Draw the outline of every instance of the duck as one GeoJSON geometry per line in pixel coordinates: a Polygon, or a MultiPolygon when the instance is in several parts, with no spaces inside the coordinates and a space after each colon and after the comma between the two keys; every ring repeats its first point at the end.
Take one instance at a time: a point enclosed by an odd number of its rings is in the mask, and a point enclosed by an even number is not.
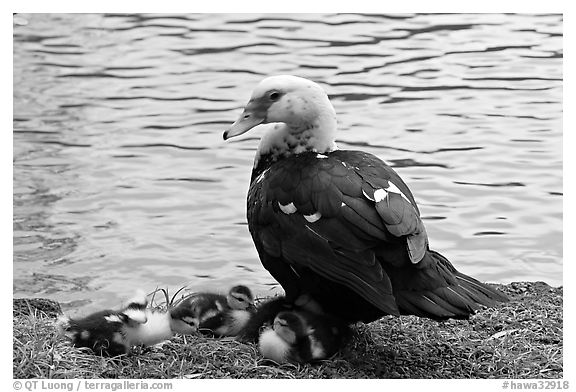
{"type": "Polygon", "coordinates": [[[143,291],[139,291],[135,297],[119,310],[106,309],[98,311],[81,318],[72,318],[66,315],[60,316],[56,323],[59,334],[68,338],[74,346],[91,348],[96,355],[109,356],[116,356],[129,353],[133,346],[152,346],[172,338],[176,333],[189,334],[196,332],[195,326],[191,326],[186,322],[172,316],[168,311],[148,308],[147,296],[143,291]]]}
{"type": "Polygon", "coordinates": [[[262,265],[282,287],[289,302],[296,302],[302,295],[311,297],[324,312],[353,323],[358,321],[370,322],[387,315],[411,315],[439,320],[467,318],[482,306],[492,306],[509,300],[503,293],[457,270],[446,257],[430,248],[428,236],[413,194],[399,175],[379,157],[360,150],[340,150],[336,144],[337,124],[336,113],[324,89],[313,81],[293,75],[276,75],[265,78],[258,83],[240,116],[222,135],[225,141],[257,128],[263,131],[255,156],[247,199],[247,219],[250,232],[262,265]]]}
{"type": "Polygon", "coordinates": [[[217,337],[234,336],[238,335],[251,318],[255,310],[254,301],[254,297],[250,289],[244,285],[236,285],[231,288],[226,295],[216,293],[204,292],[194,293],[186,297],[175,306],[170,312],[172,318],[179,320],[181,323],[188,324],[196,328],[199,332],[217,337]]]}
{"type": "Polygon", "coordinates": [[[272,326],[264,329],[260,334],[258,344],[259,350],[263,357],[274,361],[279,364],[290,363],[307,363],[329,358],[339,350],[344,334],[343,324],[333,322],[329,319],[312,313],[300,311],[282,311],[276,315],[272,326]]]}

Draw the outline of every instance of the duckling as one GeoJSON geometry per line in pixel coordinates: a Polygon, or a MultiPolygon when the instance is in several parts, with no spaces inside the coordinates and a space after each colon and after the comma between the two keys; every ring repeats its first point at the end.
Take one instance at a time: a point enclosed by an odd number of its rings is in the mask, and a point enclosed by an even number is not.
{"type": "Polygon", "coordinates": [[[146,308],[142,310],[130,312],[130,309],[125,310],[121,313],[126,316],[126,320],[123,331],[126,343],[129,347],[136,346],[152,346],[162,342],[168,340],[174,336],[175,330],[180,328],[173,327],[174,321],[171,317],[170,313],[162,310],[146,308]]]}
{"type": "Polygon", "coordinates": [[[259,349],[261,353],[265,358],[273,360],[279,364],[286,363],[304,363],[312,361],[311,340],[305,324],[301,318],[294,312],[282,311],[274,319],[273,327],[265,329],[261,334],[259,340],[259,349]]]}
{"type": "Polygon", "coordinates": [[[227,336],[236,336],[249,321],[254,311],[254,299],[252,293],[248,287],[242,285],[238,285],[231,288],[226,296],[214,293],[195,293],[185,298],[170,311],[172,318],[197,328],[200,332],[211,334],[218,337],[227,336]]]}
{"type": "Polygon", "coordinates": [[[325,315],[324,311],[316,301],[309,294],[301,294],[295,301],[291,301],[283,295],[279,295],[261,302],[257,306],[250,319],[241,330],[237,336],[238,339],[247,342],[257,342],[261,329],[268,324],[272,324],[277,314],[283,311],[304,311],[308,313],[312,316],[314,314],[325,315]]]}
{"type": "Polygon", "coordinates": [[[287,300],[286,296],[278,296],[262,301],[257,305],[255,310],[248,321],[237,335],[237,339],[246,342],[257,342],[262,328],[269,324],[273,323],[275,318],[280,312],[285,311],[293,310],[294,308],[293,304],[287,300]]]}
{"type": "Polygon", "coordinates": [[[348,325],[342,320],[327,314],[322,314],[306,311],[296,311],[297,315],[301,317],[308,328],[309,335],[311,343],[312,360],[320,360],[332,357],[343,345],[350,335],[350,330],[348,325]]]}
{"type": "Polygon", "coordinates": [[[133,345],[151,346],[171,338],[176,332],[185,334],[195,332],[197,329],[178,319],[173,318],[169,312],[147,308],[148,300],[142,291],[121,310],[105,310],[96,312],[83,318],[73,319],[67,316],[60,317],[56,324],[60,334],[68,337],[72,342],[74,346],[91,348],[97,355],[115,356],[128,353],[133,345]]]}
{"type": "Polygon", "coordinates": [[[74,319],[67,316],[62,316],[57,319],[57,328],[60,334],[67,337],[75,347],[86,347],[92,349],[97,355],[111,356],[115,356],[128,353],[129,348],[123,333],[123,329],[125,324],[122,314],[116,311],[107,309],[109,310],[98,311],[83,318],[74,319]]]}
{"type": "Polygon", "coordinates": [[[347,328],[344,323],[330,316],[323,316],[305,311],[282,311],[276,316],[272,327],[264,329],[259,338],[259,349],[264,358],[271,359],[280,364],[285,363],[305,363],[328,358],[336,353],[342,344],[347,328]]]}
{"type": "Polygon", "coordinates": [[[120,310],[107,309],[93,313],[83,318],[74,318],[64,315],[58,318],[56,325],[60,335],[65,336],[71,340],[74,346],[91,348],[96,354],[110,356],[115,356],[127,353],[131,346],[126,331],[128,327],[133,329],[139,324],[146,323],[147,319],[146,310],[147,300],[144,294],[140,291],[135,299],[129,301],[127,306],[120,310]]]}

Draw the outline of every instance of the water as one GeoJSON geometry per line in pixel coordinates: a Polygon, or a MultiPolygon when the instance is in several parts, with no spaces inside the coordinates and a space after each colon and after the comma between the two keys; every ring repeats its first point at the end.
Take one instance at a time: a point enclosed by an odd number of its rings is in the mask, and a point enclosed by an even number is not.
{"type": "Polygon", "coordinates": [[[14,296],[43,296],[61,301],[67,309],[84,310],[113,305],[139,287],[149,290],[163,288],[222,289],[240,281],[251,285],[259,295],[268,295],[278,288],[260,264],[246,226],[245,199],[258,132],[223,143],[221,133],[235,120],[257,82],[269,74],[295,74],[316,80],[328,91],[339,117],[339,148],[361,149],[374,153],[394,166],[412,189],[419,204],[433,248],[442,251],[459,269],[485,281],[543,280],[553,285],[562,285],[562,19],[560,15],[225,15],[15,15],[14,36],[14,296]]]}

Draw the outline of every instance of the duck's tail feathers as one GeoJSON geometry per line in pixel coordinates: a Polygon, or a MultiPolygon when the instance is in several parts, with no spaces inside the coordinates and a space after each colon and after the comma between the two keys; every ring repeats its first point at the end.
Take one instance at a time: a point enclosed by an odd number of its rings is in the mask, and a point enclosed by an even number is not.
{"type": "MultiPolygon", "coordinates": [[[[429,264],[418,272],[426,276],[426,284],[414,285],[397,293],[397,302],[402,314],[411,314],[432,319],[443,320],[451,318],[466,319],[482,306],[492,307],[498,303],[509,301],[508,297],[496,289],[456,270],[448,260],[439,253],[428,250],[424,261],[429,264]]],[[[415,280],[416,283],[424,280],[415,280]]]]}

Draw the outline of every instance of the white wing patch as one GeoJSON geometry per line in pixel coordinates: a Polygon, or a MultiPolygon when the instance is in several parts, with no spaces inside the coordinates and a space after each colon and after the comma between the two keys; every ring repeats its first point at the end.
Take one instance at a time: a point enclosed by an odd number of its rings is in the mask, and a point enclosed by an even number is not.
{"type": "Polygon", "coordinates": [[[386,198],[387,196],[387,194],[386,190],[382,189],[377,189],[374,193],[374,200],[376,203],[380,202],[386,198]]]}
{"type": "Polygon", "coordinates": [[[396,187],[390,180],[389,182],[389,186],[386,190],[386,192],[391,192],[399,194],[407,201],[411,204],[409,199],[408,199],[406,195],[405,195],[400,191],[398,187],[396,187]]]}
{"type": "Polygon", "coordinates": [[[296,212],[297,210],[293,202],[290,203],[286,205],[282,205],[279,201],[278,204],[278,205],[281,211],[286,214],[291,214],[296,212]]]}
{"type": "Polygon", "coordinates": [[[322,216],[320,212],[319,211],[311,215],[304,215],[304,217],[308,222],[313,223],[319,220],[321,217],[322,216]]]}
{"type": "Polygon", "coordinates": [[[389,184],[388,188],[380,188],[375,190],[373,197],[370,197],[363,189],[362,192],[366,199],[373,201],[376,203],[378,203],[384,200],[390,192],[398,194],[402,197],[409,203],[412,204],[408,198],[405,194],[401,192],[399,188],[390,181],[389,180],[389,184]]]}

